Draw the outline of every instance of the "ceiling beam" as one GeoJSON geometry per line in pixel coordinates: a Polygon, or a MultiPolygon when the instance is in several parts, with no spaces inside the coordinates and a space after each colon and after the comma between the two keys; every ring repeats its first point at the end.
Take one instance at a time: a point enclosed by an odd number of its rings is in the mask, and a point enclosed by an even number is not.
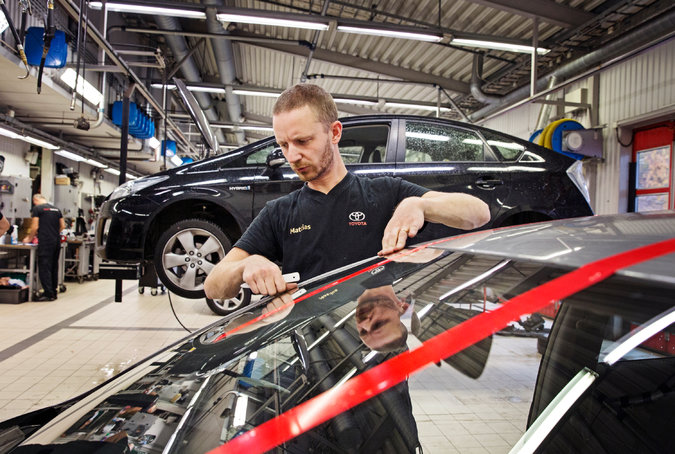
{"type": "MultiPolygon", "coordinates": [[[[314,52],[314,59],[351,68],[401,79],[416,83],[431,84],[435,84],[447,90],[461,94],[469,94],[470,90],[469,84],[464,82],[427,73],[404,68],[398,66],[375,61],[318,48],[314,52]]],[[[283,44],[272,44],[270,43],[260,47],[303,57],[308,57],[309,51],[305,48],[283,44]]],[[[256,42],[249,42],[250,45],[261,46],[256,42]]]]}
{"type": "Polygon", "coordinates": [[[574,8],[562,5],[552,0],[538,0],[534,1],[510,0],[469,0],[470,2],[524,16],[532,18],[536,16],[543,21],[565,28],[576,27],[581,25],[594,18],[593,14],[574,8]]]}

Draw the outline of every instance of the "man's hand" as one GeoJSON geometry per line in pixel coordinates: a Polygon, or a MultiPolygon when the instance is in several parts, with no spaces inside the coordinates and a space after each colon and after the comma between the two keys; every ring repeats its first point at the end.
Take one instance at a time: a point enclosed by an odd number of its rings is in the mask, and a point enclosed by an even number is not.
{"type": "Polygon", "coordinates": [[[261,318],[261,323],[268,324],[278,321],[286,317],[293,307],[293,299],[290,292],[287,292],[280,294],[276,297],[262,309],[262,315],[266,317],[261,318]]]}
{"type": "Polygon", "coordinates": [[[241,262],[243,268],[242,275],[243,282],[246,283],[254,294],[269,295],[274,295],[296,288],[298,284],[292,283],[286,283],[278,266],[263,256],[257,255],[250,255],[241,262]]]}
{"type": "Polygon", "coordinates": [[[408,238],[413,238],[424,225],[425,217],[422,198],[418,197],[410,197],[405,199],[398,205],[386,227],[384,233],[382,240],[382,250],[377,254],[381,256],[390,254],[404,248],[408,238]]]}

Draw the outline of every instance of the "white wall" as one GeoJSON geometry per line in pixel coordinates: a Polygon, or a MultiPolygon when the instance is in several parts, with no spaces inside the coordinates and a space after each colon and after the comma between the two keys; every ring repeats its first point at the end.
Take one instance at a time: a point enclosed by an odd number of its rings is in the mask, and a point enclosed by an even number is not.
{"type": "Polygon", "coordinates": [[[29,177],[30,165],[24,158],[25,154],[29,151],[30,145],[23,141],[9,138],[0,135],[0,155],[4,156],[5,158],[4,168],[1,175],[8,176],[14,176],[29,177]]]}
{"type": "MultiPolygon", "coordinates": [[[[591,117],[587,111],[580,111],[575,115],[567,115],[566,118],[573,118],[586,127],[601,126],[604,140],[603,159],[585,166],[591,187],[591,204],[596,214],[606,214],[626,212],[628,193],[628,166],[633,148],[620,146],[616,137],[618,131],[624,143],[630,142],[632,125],[643,125],[650,117],[655,121],[675,118],[675,39],[671,39],[627,61],[612,67],[598,74],[599,98],[598,125],[591,125],[591,117]],[[617,131],[618,126],[624,127],[617,131]]],[[[486,121],[482,125],[525,139],[529,138],[535,127],[541,104],[530,103],[486,121]]],[[[589,102],[593,95],[592,77],[566,86],[557,96],[572,92],[579,88],[588,88],[589,102]]],[[[551,115],[557,114],[554,107],[551,115]]]]}

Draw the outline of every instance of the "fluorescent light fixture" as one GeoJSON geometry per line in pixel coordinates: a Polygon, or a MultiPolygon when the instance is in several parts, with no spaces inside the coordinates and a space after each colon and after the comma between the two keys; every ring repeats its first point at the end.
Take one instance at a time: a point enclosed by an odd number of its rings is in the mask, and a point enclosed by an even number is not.
{"type": "Polygon", "coordinates": [[[25,135],[21,137],[21,139],[32,144],[45,148],[49,149],[54,150],[58,149],[59,147],[53,144],[40,139],[35,138],[30,136],[25,135]]]}
{"type": "MultiPolygon", "coordinates": [[[[165,84],[157,83],[152,83],[151,86],[151,88],[157,88],[161,89],[164,88],[165,84]]],[[[169,90],[173,90],[177,87],[173,84],[166,84],[166,88],[169,90]]]]}
{"type": "MultiPolygon", "coordinates": [[[[153,6],[116,2],[106,2],[106,8],[108,11],[128,13],[146,14],[150,15],[171,16],[194,19],[199,19],[206,20],[206,12],[188,8],[177,8],[153,6]]],[[[98,1],[89,2],[89,6],[93,9],[102,10],[102,2],[98,1]]]]}
{"type": "MultiPolygon", "coordinates": [[[[430,105],[412,104],[405,103],[391,102],[386,101],[385,106],[387,107],[404,108],[431,111],[436,111],[438,107],[430,105]]],[[[440,107],[440,111],[449,113],[450,109],[445,107],[440,107]]]]}
{"type": "Polygon", "coordinates": [[[273,128],[268,126],[263,126],[243,125],[245,126],[240,126],[240,129],[245,130],[257,130],[269,132],[273,132],[273,128]]]}
{"type": "Polygon", "coordinates": [[[176,155],[175,155],[170,158],[171,163],[172,163],[177,167],[182,165],[183,163],[182,159],[176,155]]]}
{"type": "Polygon", "coordinates": [[[258,130],[272,132],[273,130],[272,126],[260,125],[246,125],[224,124],[220,124],[216,123],[210,125],[214,128],[226,129],[231,130],[237,129],[244,130],[258,130]]]}
{"type": "Polygon", "coordinates": [[[440,42],[443,38],[441,34],[414,32],[384,28],[368,27],[360,27],[344,25],[338,25],[337,30],[341,32],[358,34],[362,34],[395,38],[432,42],[440,42]]]}
{"type": "Polygon", "coordinates": [[[227,90],[223,87],[208,86],[192,85],[186,84],[189,91],[196,92],[212,93],[221,94],[225,94],[227,90]]]}
{"type": "Polygon", "coordinates": [[[234,89],[232,93],[239,95],[249,96],[272,97],[276,98],[280,96],[280,93],[264,91],[260,91],[241,89],[234,89]]]}
{"type": "Polygon", "coordinates": [[[127,179],[137,179],[138,177],[129,173],[126,173],[125,175],[127,179]]]}
{"type": "Polygon", "coordinates": [[[107,168],[108,166],[95,160],[91,159],[86,159],[86,161],[85,162],[93,166],[100,168],[107,168]]]}
{"type": "Polygon", "coordinates": [[[3,13],[0,10],[0,34],[4,32],[9,26],[9,24],[3,13]]]}
{"type": "Polygon", "coordinates": [[[581,397],[597,378],[597,374],[588,368],[584,368],[575,376],[549,404],[511,450],[508,454],[518,454],[533,453],[539,449],[542,442],[579,398],[581,397]]]}
{"type": "Polygon", "coordinates": [[[20,134],[6,128],[0,127],[0,135],[13,139],[22,140],[29,143],[53,150],[59,149],[59,147],[49,142],[29,136],[20,134]]]}
{"type": "Polygon", "coordinates": [[[630,332],[614,343],[606,351],[602,351],[598,362],[603,362],[612,365],[636,347],[675,322],[675,307],[660,314],[645,323],[635,330],[630,332]]]}
{"type": "Polygon", "coordinates": [[[239,392],[237,397],[236,402],[234,413],[232,421],[232,427],[237,428],[246,425],[246,419],[248,399],[248,395],[239,392]]]}
{"type": "Polygon", "coordinates": [[[446,142],[450,141],[448,136],[437,135],[425,133],[415,132],[406,132],[405,135],[407,137],[420,139],[433,141],[446,142]]]}
{"type": "Polygon", "coordinates": [[[155,137],[154,136],[148,139],[148,141],[149,147],[152,149],[156,149],[161,146],[161,142],[155,137]]]}
{"type": "Polygon", "coordinates": [[[61,80],[72,89],[75,88],[76,80],[77,77],[77,85],[76,92],[82,96],[88,101],[94,105],[99,105],[103,99],[103,95],[90,83],[81,77],[77,75],[75,70],[71,68],[67,68],[60,76],[61,80]]]}
{"type": "Polygon", "coordinates": [[[351,104],[360,105],[377,105],[378,103],[379,102],[367,100],[352,99],[344,98],[334,98],[334,102],[337,103],[351,104]]]}
{"type": "Polygon", "coordinates": [[[11,130],[0,127],[0,135],[13,139],[23,140],[23,136],[12,131],[11,130]]]}
{"type": "Polygon", "coordinates": [[[109,173],[113,175],[119,176],[120,175],[120,171],[116,169],[112,168],[105,168],[104,171],[109,173]]]}
{"type": "Polygon", "coordinates": [[[77,162],[86,161],[87,158],[83,157],[79,155],[64,149],[61,149],[54,152],[55,154],[63,157],[77,162]]]}
{"type": "MultiPolygon", "coordinates": [[[[453,38],[451,43],[462,46],[484,48],[488,49],[524,53],[532,53],[533,47],[531,46],[501,42],[493,41],[488,41],[469,39],[453,38]]],[[[537,54],[542,55],[549,53],[550,49],[537,47],[537,54]]]]}
{"type": "Polygon", "coordinates": [[[329,27],[327,23],[287,19],[266,16],[248,15],[240,14],[220,13],[215,16],[220,22],[230,22],[254,24],[306,29],[323,31],[328,30],[329,27]]]}

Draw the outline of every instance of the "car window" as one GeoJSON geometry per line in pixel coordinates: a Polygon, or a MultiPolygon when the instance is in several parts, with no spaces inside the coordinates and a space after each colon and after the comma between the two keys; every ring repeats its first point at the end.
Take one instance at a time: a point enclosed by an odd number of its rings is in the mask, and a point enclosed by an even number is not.
{"type": "Polygon", "coordinates": [[[384,162],[387,146],[387,141],[389,134],[389,125],[361,125],[359,126],[345,126],[343,130],[341,139],[339,143],[339,150],[345,164],[367,163],[375,163],[384,162]]]}
{"type": "Polygon", "coordinates": [[[543,448],[545,452],[599,452],[594,447],[601,447],[601,452],[624,452],[626,446],[631,446],[640,451],[648,446],[656,448],[654,452],[669,452],[673,447],[671,432],[675,419],[671,410],[675,404],[675,396],[671,391],[663,393],[664,389],[672,390],[675,376],[675,324],[660,330],[631,350],[618,361],[610,365],[599,363],[606,353],[613,350],[622,338],[672,307],[672,290],[623,278],[613,277],[562,302],[542,365],[530,417],[530,424],[579,372],[585,369],[599,373],[593,388],[582,395],[543,448]]]}
{"type": "Polygon", "coordinates": [[[516,161],[525,149],[525,146],[515,141],[510,137],[487,130],[481,130],[481,132],[487,141],[488,145],[492,148],[501,159],[507,161],[516,161]]]}
{"type": "Polygon", "coordinates": [[[275,148],[279,148],[278,143],[274,142],[250,154],[246,158],[246,166],[257,166],[266,165],[266,161],[268,156],[275,148]]]}
{"type": "Polygon", "coordinates": [[[485,144],[482,138],[475,132],[465,129],[444,125],[407,121],[406,125],[405,140],[406,145],[405,162],[443,162],[466,161],[473,162],[485,160],[485,144]]]}

